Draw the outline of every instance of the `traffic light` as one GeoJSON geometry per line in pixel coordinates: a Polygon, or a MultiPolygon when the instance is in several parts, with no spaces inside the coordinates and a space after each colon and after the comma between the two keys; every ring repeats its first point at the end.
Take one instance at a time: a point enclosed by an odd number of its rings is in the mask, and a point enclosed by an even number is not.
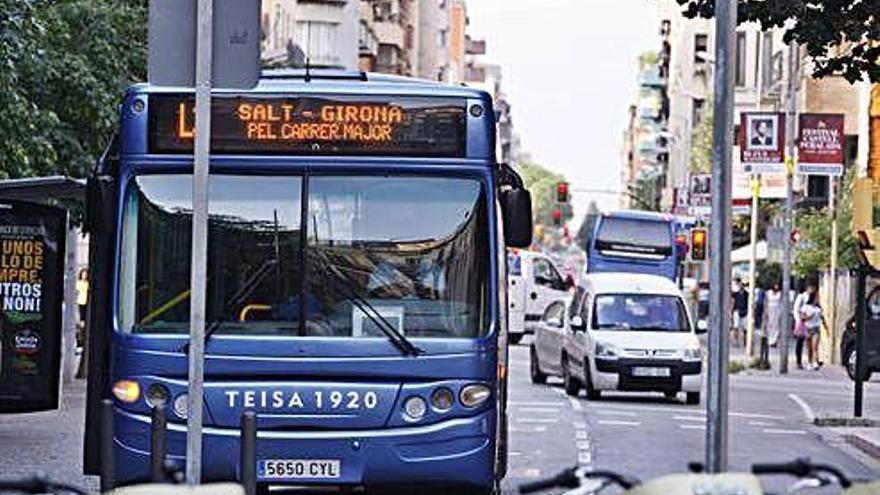
{"type": "Polygon", "coordinates": [[[676,235],[676,248],[677,258],[680,260],[686,257],[688,253],[689,248],[686,234],[681,233],[676,235]]]}
{"type": "Polygon", "coordinates": [[[556,189],[557,197],[557,203],[565,203],[569,202],[569,186],[567,182],[559,182],[556,189]]]}
{"type": "Polygon", "coordinates": [[[707,231],[703,228],[696,228],[691,230],[691,259],[697,261],[702,261],[706,259],[707,239],[707,231]]]}
{"type": "Polygon", "coordinates": [[[562,212],[560,208],[556,207],[553,211],[553,221],[554,225],[558,226],[561,225],[562,217],[562,212]]]}

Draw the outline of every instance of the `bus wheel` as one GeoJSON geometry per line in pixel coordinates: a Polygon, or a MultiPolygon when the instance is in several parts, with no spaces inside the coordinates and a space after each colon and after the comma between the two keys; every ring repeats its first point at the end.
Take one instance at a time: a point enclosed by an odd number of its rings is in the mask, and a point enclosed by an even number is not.
{"type": "Polygon", "coordinates": [[[536,350],[533,344],[530,348],[530,376],[532,384],[543,384],[546,382],[547,376],[541,372],[539,365],[536,350]]]}

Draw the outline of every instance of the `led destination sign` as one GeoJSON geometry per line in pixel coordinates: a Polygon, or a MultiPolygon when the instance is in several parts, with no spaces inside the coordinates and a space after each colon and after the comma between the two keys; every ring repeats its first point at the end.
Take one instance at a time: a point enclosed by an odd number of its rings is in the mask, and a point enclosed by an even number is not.
{"type": "MultiPolygon", "coordinates": [[[[212,102],[212,152],[232,154],[353,155],[373,155],[461,157],[465,155],[465,100],[444,98],[306,97],[236,97],[213,97],[212,102]]],[[[150,99],[149,142],[151,153],[192,153],[194,135],[194,100],[191,96],[171,95],[152,95],[150,99]]]]}

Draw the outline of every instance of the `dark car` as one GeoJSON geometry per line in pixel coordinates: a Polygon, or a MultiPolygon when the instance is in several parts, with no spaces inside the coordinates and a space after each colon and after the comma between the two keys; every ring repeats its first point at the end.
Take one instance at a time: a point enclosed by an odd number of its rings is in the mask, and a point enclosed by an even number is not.
{"type": "MultiPolygon", "coordinates": [[[[867,316],[865,328],[866,336],[866,370],[862,380],[869,380],[873,371],[880,371],[880,286],[872,290],[867,298],[867,316]]],[[[856,374],[856,342],[855,317],[851,316],[847,321],[841,340],[840,350],[841,354],[841,361],[851,379],[855,380],[856,374]]]]}

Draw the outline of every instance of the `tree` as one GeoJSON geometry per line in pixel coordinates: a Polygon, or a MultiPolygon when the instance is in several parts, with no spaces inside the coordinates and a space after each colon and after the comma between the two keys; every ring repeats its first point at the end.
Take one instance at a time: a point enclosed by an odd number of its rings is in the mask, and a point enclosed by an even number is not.
{"type": "Polygon", "coordinates": [[[132,82],[145,79],[147,10],[144,0],[0,0],[0,67],[0,109],[0,179],[57,174],[84,176],[102,150],[118,124],[118,111],[125,87],[132,82]]]}
{"type": "Polygon", "coordinates": [[[691,172],[698,173],[710,173],[711,171],[713,144],[713,118],[712,101],[707,101],[702,114],[701,120],[694,130],[691,144],[690,165],[691,172]]]}
{"type": "MultiPolygon", "coordinates": [[[[813,277],[830,267],[831,247],[831,219],[827,208],[820,208],[806,211],[797,215],[796,226],[800,234],[801,239],[795,247],[796,255],[793,265],[794,272],[801,277],[813,277]]],[[[854,166],[848,172],[841,187],[841,193],[838,204],[839,215],[838,220],[838,266],[843,269],[854,268],[857,264],[857,242],[852,231],[852,199],[851,188],[854,175],[854,166]]]]}
{"type": "Polygon", "coordinates": [[[535,163],[520,163],[518,167],[526,187],[530,191],[532,198],[534,224],[548,226],[553,225],[553,210],[557,207],[561,208],[563,224],[573,217],[570,205],[559,205],[556,201],[556,185],[560,182],[567,182],[563,175],[554,173],[535,163]]]}
{"type": "MultiPolygon", "coordinates": [[[[738,23],[758,22],[764,30],[785,28],[785,42],[795,42],[803,46],[814,64],[813,75],[819,77],[835,74],[840,74],[852,83],[862,79],[864,73],[874,82],[880,82],[880,22],[878,18],[880,11],[880,0],[738,0],[738,23]]],[[[676,0],[686,17],[714,17],[715,0],[676,0]]]]}

